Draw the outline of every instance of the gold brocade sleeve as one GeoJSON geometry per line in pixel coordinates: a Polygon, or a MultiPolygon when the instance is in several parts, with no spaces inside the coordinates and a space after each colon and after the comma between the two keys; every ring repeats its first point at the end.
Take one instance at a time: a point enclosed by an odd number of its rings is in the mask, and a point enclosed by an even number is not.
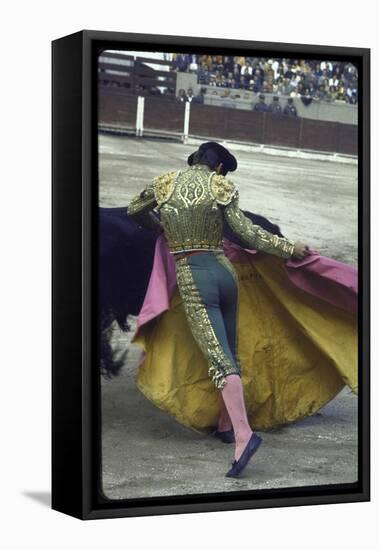
{"type": "Polygon", "coordinates": [[[130,203],[128,207],[128,215],[135,216],[142,213],[147,212],[151,210],[157,206],[157,202],[155,196],[154,190],[154,186],[153,181],[140,193],[133,198],[130,203]]]}
{"type": "Polygon", "coordinates": [[[128,214],[134,218],[137,224],[144,228],[157,232],[162,232],[163,230],[158,218],[154,215],[152,211],[157,205],[154,189],[154,183],[150,183],[143,191],[132,199],[128,206],[128,214]]]}
{"type": "Polygon", "coordinates": [[[231,229],[248,247],[287,259],[291,257],[294,251],[294,243],[287,239],[273,234],[256,225],[248,218],[242,212],[239,207],[239,203],[238,192],[232,200],[223,210],[224,217],[231,229]]]}

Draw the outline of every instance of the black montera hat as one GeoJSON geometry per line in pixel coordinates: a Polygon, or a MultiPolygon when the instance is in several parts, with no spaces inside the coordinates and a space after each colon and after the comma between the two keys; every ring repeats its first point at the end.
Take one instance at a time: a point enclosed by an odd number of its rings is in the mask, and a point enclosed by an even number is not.
{"type": "Polygon", "coordinates": [[[216,142],[206,142],[201,144],[198,150],[190,155],[187,160],[188,165],[192,166],[193,164],[194,158],[197,152],[203,153],[210,150],[216,153],[218,157],[220,163],[222,163],[224,168],[226,172],[235,171],[237,167],[237,161],[235,157],[223,146],[216,142]]]}

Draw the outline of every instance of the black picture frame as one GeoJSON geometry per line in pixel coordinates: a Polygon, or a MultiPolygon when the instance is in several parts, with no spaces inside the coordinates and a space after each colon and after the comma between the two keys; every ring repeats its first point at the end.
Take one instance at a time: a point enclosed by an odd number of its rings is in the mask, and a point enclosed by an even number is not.
{"type": "Polygon", "coordinates": [[[368,501],[370,497],[370,240],[370,49],[171,36],[148,35],[85,30],[52,42],[52,75],[53,114],[52,129],[53,230],[52,393],[52,508],[81,519],[89,519],[152,515],[368,501]],[[248,492],[145,498],[122,501],[110,501],[103,498],[98,488],[100,466],[99,429],[100,421],[99,394],[100,390],[96,359],[97,239],[97,101],[97,57],[102,50],[113,49],[177,51],[195,51],[206,47],[216,52],[241,53],[252,49],[272,57],[277,53],[294,56],[341,59],[348,58],[359,68],[359,153],[358,162],[359,184],[358,217],[359,259],[359,400],[358,411],[359,439],[359,469],[358,482],[354,484],[259,490],[248,492]]]}

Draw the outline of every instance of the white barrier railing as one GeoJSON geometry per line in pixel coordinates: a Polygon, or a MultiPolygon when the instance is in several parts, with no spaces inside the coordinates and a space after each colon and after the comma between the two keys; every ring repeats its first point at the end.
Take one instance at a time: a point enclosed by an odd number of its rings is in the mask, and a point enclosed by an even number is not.
{"type": "MultiPolygon", "coordinates": [[[[142,96],[138,96],[137,101],[136,124],[136,137],[142,137],[144,133],[144,108],[145,98],[142,96]]],[[[185,102],[184,120],[184,124],[183,131],[182,140],[185,144],[188,140],[189,134],[190,112],[190,102],[185,102]]]]}
{"type": "Polygon", "coordinates": [[[189,134],[189,130],[190,112],[190,104],[191,104],[188,100],[185,104],[185,111],[184,122],[183,141],[185,143],[187,143],[189,134]]]}
{"type": "Polygon", "coordinates": [[[138,137],[142,137],[143,135],[143,130],[144,108],[144,104],[145,98],[141,96],[138,96],[137,100],[137,104],[136,125],[136,136],[138,137]]]}

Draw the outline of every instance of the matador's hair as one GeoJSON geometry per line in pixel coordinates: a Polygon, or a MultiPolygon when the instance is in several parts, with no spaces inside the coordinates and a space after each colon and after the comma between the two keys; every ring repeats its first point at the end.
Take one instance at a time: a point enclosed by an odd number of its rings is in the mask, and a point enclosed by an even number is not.
{"type": "Polygon", "coordinates": [[[237,166],[237,160],[225,147],[215,142],[207,142],[200,145],[199,149],[188,157],[187,161],[190,166],[197,164],[204,164],[213,170],[221,163],[223,166],[221,174],[225,176],[230,171],[236,170],[237,166]]]}

